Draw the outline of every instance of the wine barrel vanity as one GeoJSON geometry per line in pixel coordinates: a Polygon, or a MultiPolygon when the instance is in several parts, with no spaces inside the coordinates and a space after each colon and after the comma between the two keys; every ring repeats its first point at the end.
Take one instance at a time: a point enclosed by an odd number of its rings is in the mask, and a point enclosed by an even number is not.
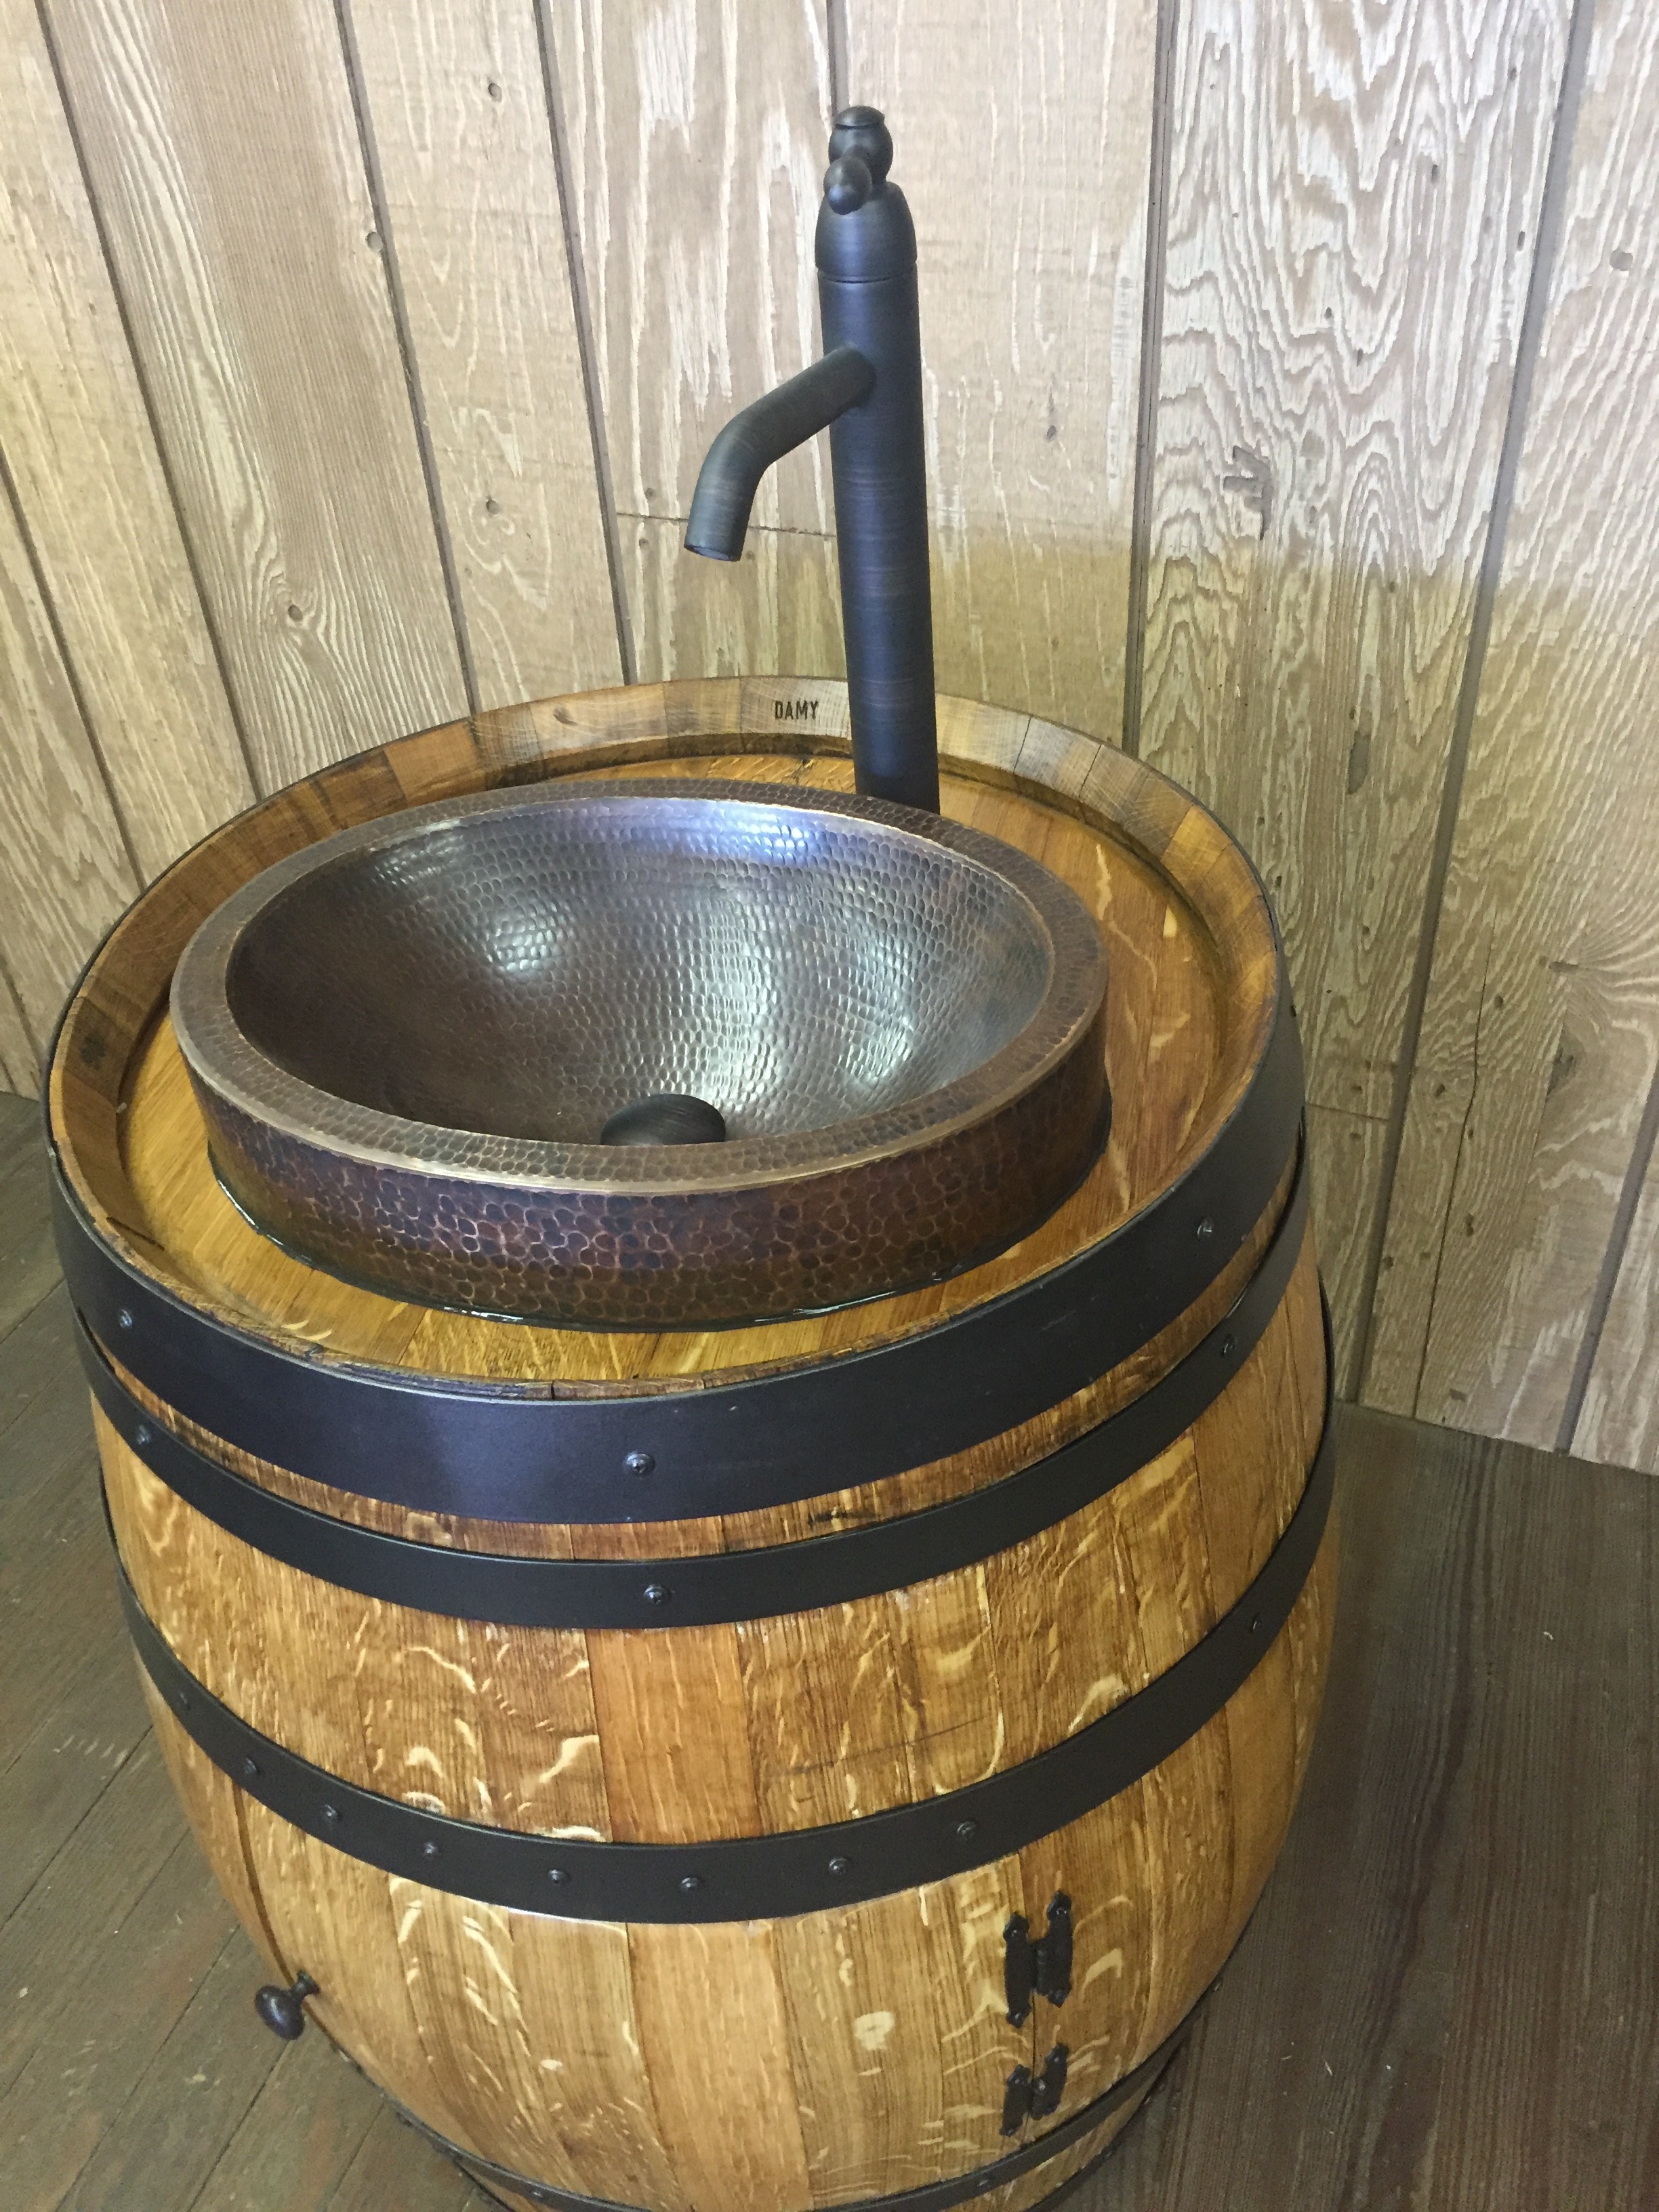
{"type": "MultiPolygon", "coordinates": [[[[1085,1038],[1111,1111],[1038,1220],[890,1291],[720,1324],[521,1319],[393,1292],[259,1232],[221,1182],[168,1000],[186,945],[256,877],[340,833],[488,792],[759,787],[787,803],[853,789],[844,685],[741,678],[624,688],[489,713],[370,750],[279,793],[216,832],[146,890],[94,957],[64,1015],[47,1103],[62,1249],[91,1387],[122,1592],[157,1730],[197,1836],[274,1978],[260,2003],[279,2033],[313,2021],[504,2203],[674,2212],[939,2211],[970,2201],[1014,2212],[1047,2199],[1109,2150],[1232,1950],[1282,1844],[1317,1717],[1334,1601],[1330,1362],[1310,1232],[1296,1024],[1268,903],[1241,850],[1194,799],[1116,750],[1019,714],[939,699],[940,807],[947,830],[999,842],[1070,888],[1105,950],[1104,1010],[1085,1038]]],[[[951,1203],[994,1210],[1001,1169],[978,1161],[951,1203]]]]}

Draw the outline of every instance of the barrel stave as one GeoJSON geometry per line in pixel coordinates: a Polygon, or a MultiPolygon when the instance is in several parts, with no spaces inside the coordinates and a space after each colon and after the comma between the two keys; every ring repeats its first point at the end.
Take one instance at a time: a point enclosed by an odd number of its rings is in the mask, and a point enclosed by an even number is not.
{"type": "Polygon", "coordinates": [[[1055,2040],[1070,2053],[1066,2094],[1046,2130],[1108,2089],[1178,2025],[1224,1959],[1279,1851],[1298,1776],[1279,1765],[1259,1819],[1242,1828],[1231,1778],[1270,1759],[1287,1702],[1304,1744],[1311,1732],[1328,1639],[1334,1549],[1328,1535],[1316,1571],[1273,1650],[1222,1712],[1152,1774],[1019,1856],[908,1893],[783,1921],[633,1928],[512,1911],[386,1875],[289,1826],[216,1773],[158,1703],[158,1725],[202,1844],[284,1979],[304,1966],[322,1986],[310,2009],[385,2088],[465,2150],[574,2192],[669,2212],[783,2212],[861,2199],[990,2163],[1011,2146],[1000,2134],[1003,2085],[1016,2064],[1036,2069],[1055,2040]],[[1003,1929],[1016,1910],[1039,1929],[1057,1890],[1074,1899],[1075,1984],[1060,2008],[1039,1998],[1023,2029],[1009,2027],[1003,2002],[1003,1929]],[[723,2100],[750,2099],[738,2118],[723,2100]]]}
{"type": "MultiPolygon", "coordinates": [[[[1279,1188],[1249,1235],[1193,1304],[1121,1362],[1031,1419],[986,1438],[970,1449],[902,1470],[890,1478],[787,1504],[713,1517],[606,1523],[495,1521],[412,1510],[294,1473],[229,1444],[181,1416],[122,1370],[126,1386],[157,1414],[225,1464],[301,1504],[388,1533],[480,1551],[554,1557],[644,1558],[781,1545],[929,1507],[1018,1472],[1079,1436],[1155,1383],[1220,1320],[1253,1274],[1285,1206],[1294,1169],[1288,1160],[1279,1188]]],[[[172,1218],[178,1233],[193,1232],[198,1247],[209,1228],[238,1250],[244,1242],[268,1250],[256,1231],[226,1204],[206,1163],[200,1119],[172,1030],[163,1024],[144,1048],[132,1102],[137,1151],[157,1146],[156,1172],[175,1193],[172,1218]],[[190,1192],[190,1215],[179,1213],[190,1192]]],[[[1132,1116],[1123,1115],[1115,1139],[1131,1151],[1136,1143],[1132,1116]]]]}
{"type": "Polygon", "coordinates": [[[1299,1498],[1324,1400],[1323,1360],[1304,1378],[1291,1351],[1318,1297],[1310,1244],[1277,1313],[1227,1389],[1160,1458],[1068,1517],[989,1559],[920,1583],[832,1607],[749,1621],[638,1631],[502,1627],[397,1606],[319,1581],[234,1538],[167,1489],[100,1418],[112,1522],[138,1598],[184,1665],[243,1717],[326,1772],[457,1819],[625,1842],[686,1843],[817,1827],[921,1800],[1035,1757],[1161,1674],[1229,1608],[1264,1563],[1299,1498]]]}
{"type": "Polygon", "coordinates": [[[1073,1899],[1077,1965],[1072,1993],[1058,2009],[1038,2001],[1039,2043],[1065,2042],[1069,2051],[1066,2092],[1050,2127],[1099,2095],[1163,2042],[1193,2008],[1233,1950],[1282,1847],[1318,1712],[1334,1612],[1336,1543],[1328,1529],[1311,1576],[1275,1644],[1220,1713],[1149,1775],[1077,1822],[1028,1847],[1022,1856],[1025,1890],[1039,1913],[1058,1891],[1073,1899]]]}

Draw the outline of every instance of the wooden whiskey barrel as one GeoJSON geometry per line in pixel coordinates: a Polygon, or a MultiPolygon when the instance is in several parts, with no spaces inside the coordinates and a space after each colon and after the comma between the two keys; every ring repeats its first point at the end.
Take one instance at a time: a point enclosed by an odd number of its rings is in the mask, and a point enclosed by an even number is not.
{"type": "Polygon", "coordinates": [[[971,2199],[1021,2212],[1103,2155],[1228,1955],[1281,1846],[1318,1709],[1334,1601],[1328,1354],[1307,1214],[1299,1054],[1271,915],[1243,854],[1202,809],[1144,766],[1030,718],[941,700],[945,811],[1032,852],[1083,893],[1108,939],[1113,1130],[1087,1182],[1020,1245],[941,1285],[809,1319],[700,1334],[585,1333],[446,1313],[374,1295],[309,1268],[259,1237],[219,1190],[165,1009],[171,972],[198,921],[261,867],[344,824],[508,781],[655,771],[851,786],[841,685],[746,679],[640,687],[505,710],[396,743],[312,777],[219,830],[144,894],[97,955],[67,1010],[50,1074],[61,1243],[82,1334],[125,1596],[159,1734],[201,1844],[274,1974],[368,2074],[508,2203],[749,2212],[868,2203],[932,2212],[971,2199]]]}

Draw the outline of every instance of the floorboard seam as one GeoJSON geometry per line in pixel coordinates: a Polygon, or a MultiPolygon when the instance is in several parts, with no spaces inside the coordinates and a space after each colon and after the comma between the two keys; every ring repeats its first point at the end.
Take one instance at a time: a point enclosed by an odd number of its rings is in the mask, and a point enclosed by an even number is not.
{"type": "Polygon", "coordinates": [[[87,1820],[100,1803],[108,1789],[143,1748],[146,1740],[154,1735],[153,1728],[148,1727],[110,1775],[60,1842],[50,1858],[43,1864],[27,1887],[0,1922],[0,1935],[3,1935],[27,1900],[58,1865],[64,1852],[74,1841],[87,1820]]]}
{"type": "MultiPolygon", "coordinates": [[[[52,1711],[43,1714],[15,1739],[15,1745],[0,1761],[0,1784],[39,1741],[61,1708],[55,1708],[52,1711]]],[[[143,1741],[143,1734],[124,1752],[103,1785],[106,1789],[143,1741]]],[[[147,1726],[143,1733],[150,1732],[147,1726]]]]}
{"type": "MultiPolygon", "coordinates": [[[[187,2204],[179,2207],[179,2212],[195,2212],[223,2166],[258,2107],[281,2075],[281,2062],[285,2053],[280,2051],[238,2123],[222,2145],[211,2169],[187,2204]]],[[[328,2212],[368,2136],[379,2115],[376,2106],[369,2106],[363,2126],[327,2196],[318,2200],[315,2212],[328,2212]]]]}
{"type": "MultiPolygon", "coordinates": [[[[41,1308],[63,1285],[59,1275],[25,1311],[18,1315],[0,1331],[0,1346],[3,1345],[15,1333],[38,1313],[41,1308]]],[[[4,1425],[9,1428],[12,1424],[9,1421],[4,1425]]]]}
{"type": "MultiPolygon", "coordinates": [[[[239,1928],[232,1928],[198,1980],[169,2028],[152,2049],[123,2100],[90,2146],[65,2191],[64,2199],[71,2197],[95,2159],[100,2148],[119,2128],[126,2114],[182,2026],[209,1976],[240,1932],[239,1928]]],[[[173,1854],[169,1852],[162,1868],[170,1863],[173,1854]]]]}

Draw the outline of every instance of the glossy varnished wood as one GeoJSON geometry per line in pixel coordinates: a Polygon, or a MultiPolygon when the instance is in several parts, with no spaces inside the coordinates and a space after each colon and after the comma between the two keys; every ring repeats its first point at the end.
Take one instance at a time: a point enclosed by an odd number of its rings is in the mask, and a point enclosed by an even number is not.
{"type": "Polygon", "coordinates": [[[667,2206],[831,2204],[915,2185],[997,2156],[1003,2077],[1063,2033],[1077,2056],[1060,2116],[1097,2094],[1169,2033],[1213,1972],[1278,1850],[1316,1714],[1329,1630],[1331,1547],[1264,1671],[1179,1756],[1098,1813],[997,1866],[837,1912],[706,1929],[632,1928],[507,1912],[381,1875],[286,1826],[210,1767],[152,1695],[152,1712],[194,1826],[287,1978],[302,1964],[323,1986],[311,2009],[343,2038],[368,2073],[462,2146],[584,2193],[667,2206]],[[1012,1910],[1039,1918],[1055,1887],[1097,1904],[1079,1931],[1079,1984],[1061,2016],[1044,2008],[1019,2032],[1002,2017],[1002,1929],[1012,1910]],[[751,2138],[712,2124],[708,2094],[726,2078],[736,2027],[757,2031],[762,2106],[751,2138]],[[1225,1778],[1236,1767],[1254,1789],[1276,1766],[1273,1803],[1241,1848],[1225,1778]],[[1217,1863],[1233,1865],[1239,1898],[1213,1879],[1217,1863]],[[1286,1725],[1294,1750],[1282,1761],[1277,1738],[1286,1725]]]}
{"type": "Polygon", "coordinates": [[[1139,1394],[1221,1317],[1244,1285],[1279,1218],[1292,1170],[1288,1167],[1279,1191],[1243,1246],[1202,1296],[1134,1354],[1055,1407],[965,1451],[867,1483],[774,1507],[700,1518],[608,1524],[501,1522],[409,1510],[298,1474],[240,1450],[176,1413],[114,1362],[127,1388],[210,1455],[297,1502],[362,1525],[462,1548],[558,1557],[653,1557],[804,1540],[897,1512],[918,1510],[1013,1473],[1066,1443],[1139,1394]]]}
{"type": "Polygon", "coordinates": [[[894,1594],[769,1620],[648,1632],[491,1628],[364,1599],[283,1565],[221,1531],[154,1477],[99,1417],[116,1534],[141,1601],[183,1662],[235,1710],[325,1770],[445,1814],[529,1831],[643,1842],[690,1841],[829,1825],[957,1787],[1032,1757],[1133,1695],[1213,1625],[1258,1572],[1292,1511],[1318,1436],[1325,1379],[1310,1250],[1279,1316],[1231,1386],[1168,1452],[1092,1505],[992,1559],[894,1594]]]}

